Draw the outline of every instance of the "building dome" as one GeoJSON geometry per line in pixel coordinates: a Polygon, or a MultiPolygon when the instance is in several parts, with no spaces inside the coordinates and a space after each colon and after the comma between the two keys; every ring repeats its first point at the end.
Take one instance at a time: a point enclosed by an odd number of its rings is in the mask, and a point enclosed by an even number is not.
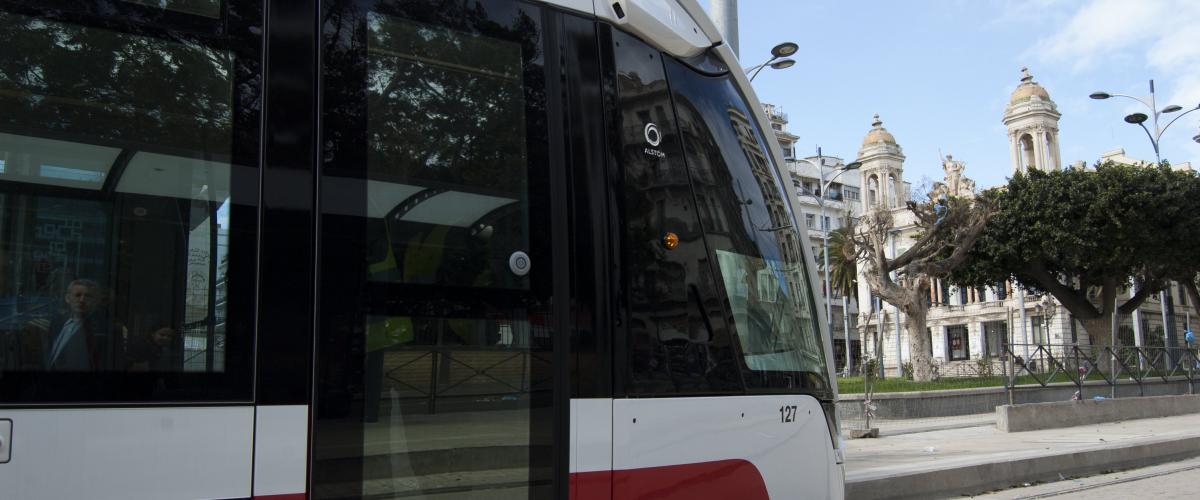
{"type": "Polygon", "coordinates": [[[1047,91],[1041,86],[1033,81],[1033,77],[1028,73],[1028,68],[1021,68],[1022,75],[1021,82],[1013,92],[1010,99],[1010,104],[1014,104],[1018,102],[1026,100],[1033,96],[1037,96],[1044,100],[1050,101],[1050,97],[1047,91]]]}
{"type": "Polygon", "coordinates": [[[872,128],[864,138],[862,145],[865,146],[875,143],[884,143],[896,145],[896,141],[893,135],[884,128],[878,114],[875,114],[873,118],[872,128]]]}

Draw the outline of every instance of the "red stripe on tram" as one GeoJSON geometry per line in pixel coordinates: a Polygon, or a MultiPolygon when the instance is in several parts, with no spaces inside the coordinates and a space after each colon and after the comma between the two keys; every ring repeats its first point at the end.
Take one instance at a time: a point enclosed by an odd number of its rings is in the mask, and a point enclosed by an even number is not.
{"type": "Polygon", "coordinates": [[[585,472],[570,474],[571,500],[639,500],[643,499],[720,500],[735,498],[742,500],[768,500],[769,496],[763,479],[757,468],[750,461],[736,459],[709,462],[612,471],[585,472]]]}

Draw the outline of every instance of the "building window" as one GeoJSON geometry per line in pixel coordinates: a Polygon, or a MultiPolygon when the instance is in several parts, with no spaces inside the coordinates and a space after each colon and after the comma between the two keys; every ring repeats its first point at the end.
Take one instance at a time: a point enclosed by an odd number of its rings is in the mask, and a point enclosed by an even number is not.
{"type": "Polygon", "coordinates": [[[954,325],[946,327],[947,349],[947,358],[952,361],[969,359],[970,355],[968,330],[967,325],[954,325]]]}
{"type": "Polygon", "coordinates": [[[1043,316],[1030,316],[1032,339],[1033,343],[1039,345],[1047,345],[1048,341],[1043,316]]]}
{"type": "Polygon", "coordinates": [[[829,231],[831,228],[831,222],[829,217],[827,216],[823,216],[822,230],[829,231]]]}
{"type": "Polygon", "coordinates": [[[842,190],[843,195],[846,200],[851,200],[855,201],[859,200],[860,195],[858,190],[851,188],[847,187],[843,187],[842,190]]]}
{"type": "Polygon", "coordinates": [[[989,321],[983,323],[983,332],[985,343],[985,351],[984,355],[988,357],[996,357],[1002,355],[1004,348],[1007,344],[1007,321],[999,320],[997,321],[989,321]]]}
{"type": "Polygon", "coordinates": [[[805,214],[805,218],[807,229],[811,229],[815,228],[815,223],[816,219],[814,214],[805,214]]]}

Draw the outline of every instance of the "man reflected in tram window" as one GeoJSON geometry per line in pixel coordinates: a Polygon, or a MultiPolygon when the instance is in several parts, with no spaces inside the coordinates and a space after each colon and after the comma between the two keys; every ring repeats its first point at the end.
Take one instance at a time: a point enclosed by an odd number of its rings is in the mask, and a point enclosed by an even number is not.
{"type": "Polygon", "coordinates": [[[51,318],[47,324],[43,321],[35,321],[29,326],[42,337],[44,360],[43,368],[47,371],[74,371],[107,370],[114,368],[120,349],[120,341],[116,334],[124,329],[110,322],[104,312],[101,301],[99,286],[93,280],[77,279],[69,284],[64,298],[65,308],[61,313],[51,318]]]}

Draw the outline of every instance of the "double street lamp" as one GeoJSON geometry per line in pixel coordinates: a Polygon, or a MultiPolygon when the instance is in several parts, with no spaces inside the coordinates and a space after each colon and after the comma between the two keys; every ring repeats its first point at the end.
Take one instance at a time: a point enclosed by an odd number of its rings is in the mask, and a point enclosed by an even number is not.
{"type": "MultiPolygon", "coordinates": [[[[825,295],[826,317],[827,327],[832,339],[833,332],[831,303],[832,293],[828,254],[829,250],[828,235],[831,228],[827,222],[825,202],[829,187],[840,175],[852,170],[861,168],[862,162],[855,161],[835,169],[836,173],[827,180],[825,176],[826,172],[821,149],[819,146],[816,165],[819,179],[819,190],[815,193],[803,193],[814,198],[819,208],[821,218],[819,224],[822,230],[823,256],[823,276],[825,295]]],[[[845,372],[848,376],[852,368],[852,355],[849,328],[844,332],[845,340],[845,351],[846,357],[845,372]]],[[[843,295],[843,316],[847,314],[847,303],[843,295]]],[[[813,164],[810,160],[801,160],[808,163],[813,164]]]]}
{"type": "Polygon", "coordinates": [[[794,54],[798,51],[798,45],[793,42],[784,42],[774,46],[771,50],[772,57],[766,61],[760,64],[746,68],[745,71],[748,75],[751,71],[755,72],[748,78],[751,82],[761,71],[767,67],[774,69],[785,69],[794,65],[796,62],[788,57],[794,54]]]}
{"type": "MultiPolygon", "coordinates": [[[[1161,166],[1160,140],[1163,133],[1173,124],[1187,114],[1200,109],[1200,104],[1178,115],[1164,126],[1159,127],[1159,116],[1178,112],[1184,110],[1180,105],[1168,105],[1160,110],[1157,109],[1156,102],[1154,81],[1150,79],[1149,84],[1150,95],[1148,100],[1135,96],[1098,91],[1090,94],[1089,98],[1101,100],[1113,97],[1123,97],[1135,100],[1146,106],[1151,111],[1151,115],[1140,113],[1132,113],[1123,118],[1125,122],[1138,125],[1143,128],[1151,142],[1156,156],[1156,162],[1161,166]],[[1149,119],[1153,127],[1153,132],[1144,124],[1149,119]]],[[[1192,139],[1200,143],[1200,133],[1192,139]]]]}

